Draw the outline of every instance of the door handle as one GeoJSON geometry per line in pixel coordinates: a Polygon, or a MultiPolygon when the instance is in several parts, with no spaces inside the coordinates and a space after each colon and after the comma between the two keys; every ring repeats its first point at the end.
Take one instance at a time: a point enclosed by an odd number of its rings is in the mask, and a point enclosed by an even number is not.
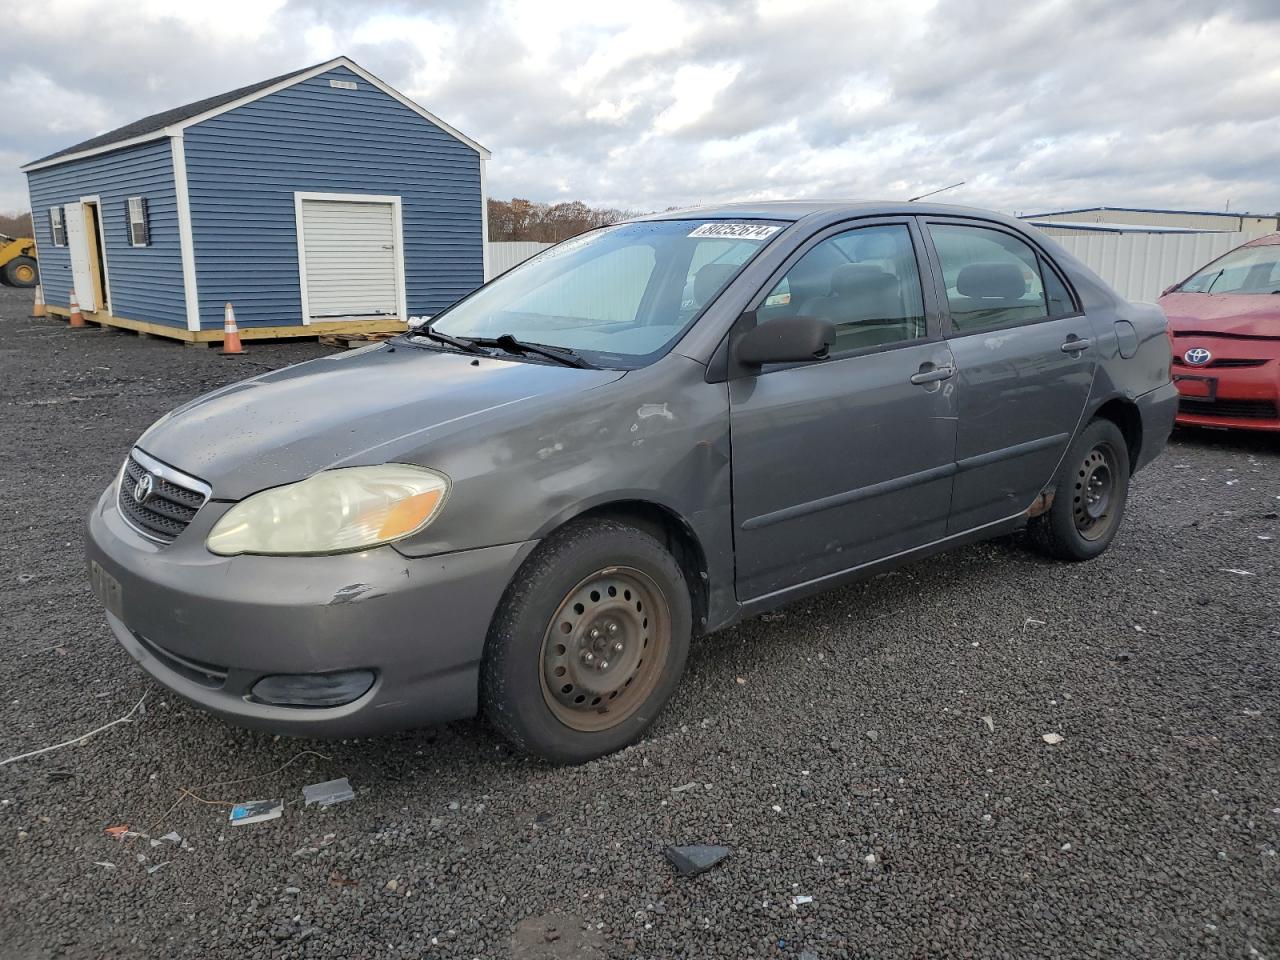
{"type": "Polygon", "coordinates": [[[1089,348],[1092,344],[1091,339],[1085,338],[1081,338],[1074,336],[1070,336],[1060,347],[1061,351],[1065,353],[1079,353],[1089,348]]]}
{"type": "Polygon", "coordinates": [[[924,385],[941,381],[951,378],[955,372],[955,368],[951,366],[934,367],[930,362],[921,365],[920,371],[910,376],[910,383],[914,385],[924,385]]]}

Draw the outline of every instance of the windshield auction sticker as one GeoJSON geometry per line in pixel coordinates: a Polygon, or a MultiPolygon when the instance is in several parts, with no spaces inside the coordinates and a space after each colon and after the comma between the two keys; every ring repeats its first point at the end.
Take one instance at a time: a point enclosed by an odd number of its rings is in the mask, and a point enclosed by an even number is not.
{"type": "Polygon", "coordinates": [[[781,226],[751,223],[716,222],[702,224],[687,235],[692,238],[720,238],[750,240],[765,240],[780,230],[781,226]]]}

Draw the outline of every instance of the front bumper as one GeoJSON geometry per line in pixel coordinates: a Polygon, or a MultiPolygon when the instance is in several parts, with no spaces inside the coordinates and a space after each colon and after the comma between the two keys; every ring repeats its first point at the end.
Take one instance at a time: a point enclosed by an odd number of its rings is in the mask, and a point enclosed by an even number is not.
{"type": "Polygon", "coordinates": [[[303,736],[362,736],[473,716],[478,706],[478,669],[489,624],[503,591],[536,542],[524,542],[410,560],[388,546],[355,553],[321,557],[218,557],[204,549],[205,536],[229,505],[210,501],[174,543],[161,547],[142,538],[124,523],[114,503],[114,485],[104,492],[90,515],[87,554],[116,584],[107,594],[109,624],[123,646],[153,678],[194,704],[241,725],[303,736]],[[334,707],[286,707],[251,700],[250,689],[265,675],[323,673],[372,669],[374,684],[355,701],[334,707]]]}
{"type": "Polygon", "coordinates": [[[1280,363],[1275,359],[1276,343],[1267,341],[1225,344],[1221,341],[1207,341],[1216,356],[1225,355],[1235,360],[1261,361],[1255,366],[1223,367],[1218,366],[1192,367],[1175,359],[1174,378],[1179,387],[1180,395],[1177,423],[1181,425],[1280,432],[1280,363]]]}

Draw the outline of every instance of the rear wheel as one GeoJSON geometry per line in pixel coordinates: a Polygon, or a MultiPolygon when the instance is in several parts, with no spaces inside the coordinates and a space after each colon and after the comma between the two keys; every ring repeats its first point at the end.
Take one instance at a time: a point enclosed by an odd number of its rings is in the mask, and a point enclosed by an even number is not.
{"type": "Polygon", "coordinates": [[[1117,426],[1109,420],[1098,419],[1091,422],[1077,437],[1064,458],[1063,469],[1050,510],[1030,522],[1028,530],[1034,543],[1043,552],[1057,559],[1079,561],[1091,559],[1103,553],[1114,539],[1124,515],[1130,478],[1130,466],[1125,438],[1117,426]]]}
{"type": "Polygon", "coordinates": [[[647,534],[614,520],[573,523],[544,542],[517,574],[503,598],[488,637],[482,671],[482,694],[485,712],[493,726],[517,747],[556,762],[579,763],[606,754],[636,741],[651,724],[677,687],[688,652],[692,623],[690,593],[679,565],[660,543],[647,534]]]}
{"type": "Polygon", "coordinates": [[[18,256],[9,261],[3,268],[3,276],[6,283],[11,286],[23,288],[34,287],[38,280],[38,272],[37,261],[33,258],[25,256],[18,256]]]}

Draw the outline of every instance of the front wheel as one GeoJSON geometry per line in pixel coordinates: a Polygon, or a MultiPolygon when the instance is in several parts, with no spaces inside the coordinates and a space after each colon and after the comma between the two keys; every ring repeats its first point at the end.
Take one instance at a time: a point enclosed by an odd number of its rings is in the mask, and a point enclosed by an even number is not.
{"type": "Polygon", "coordinates": [[[1130,479],[1130,466],[1126,441],[1118,427],[1109,420],[1095,419],[1079,434],[1067,452],[1050,511],[1029,521],[1028,531],[1034,544],[1044,553],[1057,559],[1075,561],[1092,559],[1105,551],[1114,539],[1124,515],[1130,479]]]}
{"type": "Polygon", "coordinates": [[[482,669],[483,708],[491,724],[518,748],[556,762],[577,764],[614,751],[636,741],[656,718],[678,685],[688,653],[692,627],[690,592],[679,564],[657,540],[640,530],[612,520],[575,522],[546,540],[521,568],[504,596],[489,632],[482,669]]]}

